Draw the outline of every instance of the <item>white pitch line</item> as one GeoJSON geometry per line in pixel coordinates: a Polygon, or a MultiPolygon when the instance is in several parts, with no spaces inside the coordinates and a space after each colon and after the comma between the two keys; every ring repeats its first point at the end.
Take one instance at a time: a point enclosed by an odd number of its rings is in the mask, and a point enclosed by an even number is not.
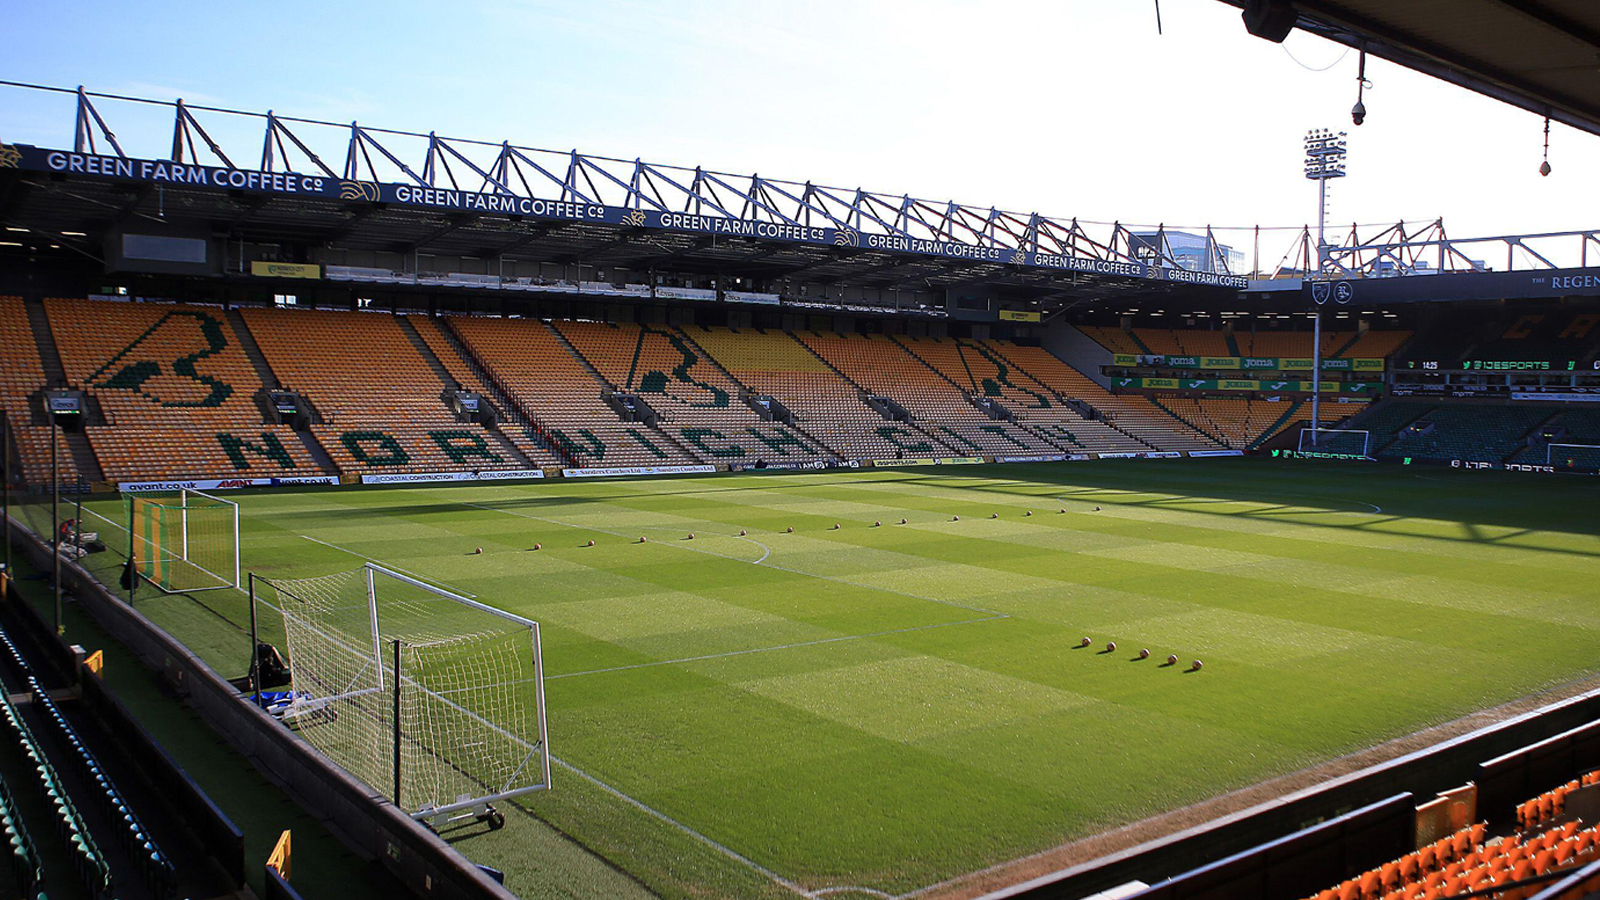
{"type": "Polygon", "coordinates": [[[402,573],[451,591],[471,599],[477,599],[477,595],[458,588],[440,580],[405,569],[391,562],[368,556],[352,550],[306,535],[300,534],[303,539],[388,567],[402,573]]]}
{"type": "Polygon", "coordinates": [[[611,795],[670,826],[730,859],[758,873],[779,885],[801,896],[810,897],[815,896],[801,886],[670,816],[651,807],[552,754],[551,761],[611,795]]]}
{"type": "Polygon", "coordinates": [[[858,640],[1011,618],[1006,615],[995,615],[981,618],[887,630],[870,633],[838,636],[829,638],[682,658],[625,665],[546,676],[546,681],[550,680],[702,661],[858,640]]]}

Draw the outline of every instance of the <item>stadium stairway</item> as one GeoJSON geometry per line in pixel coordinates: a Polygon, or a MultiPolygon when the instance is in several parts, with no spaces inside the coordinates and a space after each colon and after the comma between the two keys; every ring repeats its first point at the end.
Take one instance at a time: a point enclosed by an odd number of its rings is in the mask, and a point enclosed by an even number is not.
{"type": "Polygon", "coordinates": [[[256,373],[265,387],[270,390],[281,389],[281,384],[272,370],[250,330],[237,309],[229,309],[226,314],[226,318],[236,340],[255,369],[256,373]]]}
{"type": "Polygon", "coordinates": [[[1263,432],[1250,442],[1247,449],[1258,449],[1264,443],[1288,427],[1293,417],[1297,415],[1305,402],[1296,400],[1287,404],[1289,408],[1263,432]]]}
{"type": "Polygon", "coordinates": [[[547,450],[564,465],[573,466],[578,464],[576,458],[558,442],[549,438],[547,428],[516,400],[492,374],[466,344],[452,324],[450,317],[442,317],[434,321],[438,332],[452,348],[492,399],[503,415],[527,434],[530,441],[547,450]]]}
{"type": "MultiPolygon", "coordinates": [[[[410,316],[398,315],[396,319],[401,331],[405,334],[419,354],[449,390],[475,390],[480,386],[463,382],[435,351],[434,347],[421,334],[410,316]]],[[[487,438],[502,455],[515,461],[519,467],[526,469],[539,468],[539,463],[531,458],[507,435],[496,426],[486,426],[485,431],[487,438]]]]}
{"type": "MultiPolygon", "coordinates": [[[[29,300],[24,305],[48,386],[66,386],[69,382],[43,303],[36,300],[29,300]]],[[[80,482],[96,483],[104,480],[105,476],[85,434],[80,430],[76,432],[62,432],[63,443],[70,453],[80,482]]],[[[86,410],[82,417],[88,419],[92,410],[86,410]]]]}
{"type": "Polygon", "coordinates": [[[1129,328],[1125,328],[1124,331],[1132,341],[1138,348],[1141,354],[1146,355],[1152,355],[1152,351],[1139,336],[1134,329],[1129,328]]]}
{"type": "Polygon", "coordinates": [[[323,473],[330,475],[337,475],[339,471],[336,464],[326,450],[317,439],[313,433],[308,430],[295,432],[309,455],[323,473]]]}
{"type": "Polygon", "coordinates": [[[1240,357],[1244,355],[1240,350],[1237,340],[1230,326],[1224,333],[1225,344],[1228,351],[1228,355],[1236,357],[1240,357]]]}
{"type": "Polygon", "coordinates": [[[435,352],[423,339],[409,316],[398,315],[394,318],[406,336],[418,353],[449,390],[461,390],[465,387],[445,366],[435,352]]]}
{"type": "Polygon", "coordinates": [[[1213,422],[1209,430],[1198,422],[1191,421],[1181,416],[1173,409],[1156,397],[1149,397],[1150,401],[1153,406],[1170,417],[1177,423],[1182,426],[1199,432],[1205,436],[1220,443],[1226,443],[1213,422]]]}
{"type": "Polygon", "coordinates": [[[571,356],[596,382],[605,387],[615,390],[616,386],[606,379],[598,369],[587,359],[577,349],[560,330],[547,322],[542,322],[545,328],[554,336],[557,343],[567,351],[571,356]]]}
{"type": "Polygon", "coordinates": [[[64,368],[43,303],[35,299],[25,301],[24,306],[44,371],[46,387],[63,387],[68,383],[64,368]]]}
{"type": "MultiPolygon", "coordinates": [[[[756,392],[726,369],[717,359],[702,346],[684,329],[678,326],[669,326],[680,338],[718,372],[740,388],[740,401],[749,404],[749,397],[756,392]]],[[[808,430],[797,421],[783,423],[816,446],[823,449],[837,460],[842,461],[847,458],[838,448],[830,446],[808,430]]]]}
{"type": "Polygon", "coordinates": [[[1351,335],[1347,341],[1332,350],[1328,355],[1331,358],[1340,358],[1356,344],[1360,341],[1363,336],[1363,332],[1357,331],[1351,335]]]}

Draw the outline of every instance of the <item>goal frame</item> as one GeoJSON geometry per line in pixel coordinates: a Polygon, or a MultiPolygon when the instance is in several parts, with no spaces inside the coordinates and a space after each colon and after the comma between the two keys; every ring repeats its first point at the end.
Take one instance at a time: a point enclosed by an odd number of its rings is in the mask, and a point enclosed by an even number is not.
{"type": "MultiPolygon", "coordinates": [[[[362,670],[371,669],[375,682],[359,688],[352,684],[342,693],[324,697],[303,696],[294,682],[294,648],[290,647],[291,699],[280,715],[286,723],[330,710],[335,717],[339,701],[362,695],[375,695],[392,704],[393,785],[370,785],[377,790],[393,790],[388,799],[410,817],[436,827],[466,818],[504,820],[491,804],[550,788],[551,771],[540,624],[374,562],[367,562],[361,570],[371,641],[355,641],[338,634],[332,639],[355,658],[364,659],[362,670]],[[411,643],[383,633],[379,577],[394,580],[438,598],[508,622],[517,630],[526,629],[531,646],[532,678],[537,736],[532,743],[405,675],[402,646],[429,646],[426,642],[411,643]],[[477,796],[461,796],[448,803],[426,803],[415,809],[402,804],[404,773],[402,749],[406,741],[417,742],[417,735],[403,733],[400,712],[403,693],[407,686],[428,695],[431,702],[442,704],[528,751],[512,772],[513,776],[535,766],[539,775],[534,783],[494,789],[447,757],[448,748],[426,747],[427,752],[436,755],[470,781],[489,790],[477,796]]],[[[252,622],[256,621],[257,581],[272,585],[282,602],[284,593],[294,596],[293,590],[251,572],[249,586],[252,622]]],[[[364,781],[340,759],[324,752],[334,764],[364,781]]],[[[252,676],[259,678],[256,654],[252,653],[252,676]]],[[[287,629],[289,614],[280,609],[287,629]]]]}
{"type": "MultiPolygon", "coordinates": [[[[133,569],[139,579],[166,594],[184,594],[229,589],[243,589],[241,557],[240,511],[238,502],[193,488],[179,488],[176,506],[159,498],[136,493],[128,496],[128,558],[134,562],[133,569]],[[149,574],[140,562],[141,536],[137,521],[142,503],[178,515],[178,548],[173,558],[218,580],[219,584],[185,588],[174,588],[149,574]],[[191,496],[230,508],[232,541],[231,573],[215,572],[190,559],[190,541],[189,518],[191,496]]],[[[157,540],[156,553],[163,551],[157,540]]]]}
{"type": "Polygon", "coordinates": [[[1566,442],[1551,442],[1546,444],[1546,455],[1545,464],[1560,471],[1562,467],[1555,466],[1554,458],[1554,448],[1562,447],[1590,451],[1600,454],[1600,444],[1581,444],[1566,442]]]}
{"type": "Polygon", "coordinates": [[[1312,433],[1320,435],[1356,434],[1363,435],[1363,443],[1360,456],[1367,459],[1371,459],[1371,431],[1364,429],[1346,429],[1314,428],[1310,426],[1301,427],[1297,440],[1297,452],[1320,452],[1320,445],[1315,443],[1308,446],[1306,438],[1308,433],[1312,433]]]}

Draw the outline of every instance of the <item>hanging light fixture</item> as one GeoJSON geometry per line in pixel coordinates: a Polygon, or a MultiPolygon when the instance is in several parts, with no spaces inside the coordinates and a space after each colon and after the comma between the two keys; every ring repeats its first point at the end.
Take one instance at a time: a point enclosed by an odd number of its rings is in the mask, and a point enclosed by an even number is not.
{"type": "Polygon", "coordinates": [[[1550,175],[1552,170],[1548,157],[1549,152],[1550,118],[1547,114],[1544,121],[1544,128],[1543,159],[1540,165],[1539,170],[1540,175],[1546,177],[1550,175]]]}

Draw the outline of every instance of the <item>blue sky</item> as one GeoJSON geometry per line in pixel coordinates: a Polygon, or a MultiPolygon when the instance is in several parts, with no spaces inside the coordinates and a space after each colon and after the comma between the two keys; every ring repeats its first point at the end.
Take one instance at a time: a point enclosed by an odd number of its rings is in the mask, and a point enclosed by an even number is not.
{"type": "MultiPolygon", "coordinates": [[[[765,2],[753,0],[402,3],[84,2],[61,6],[10,0],[0,78],[114,92],[404,129],[720,169],[1105,221],[1230,226],[1299,226],[1315,217],[1315,191],[1300,173],[1300,138],[1313,125],[1350,130],[1352,175],[1334,189],[1331,222],[1444,219],[1453,237],[1592,227],[1596,216],[1577,198],[1595,196],[1600,140],[1555,125],[1551,178],[1539,178],[1541,119],[1377,60],[1369,63],[1368,122],[1359,130],[1348,125],[1355,89],[1355,53],[1301,34],[1279,47],[1246,35],[1236,10],[1214,0],[1161,0],[1165,34],[1157,36],[1151,0],[765,2]]],[[[0,139],[52,146],[71,144],[71,103],[0,88],[0,139]]],[[[170,119],[163,114],[105,106],[124,145],[135,156],[162,156],[170,146],[170,119]]],[[[217,126],[246,158],[259,155],[260,135],[217,126]]],[[[1278,254],[1288,238],[1268,235],[1262,255],[1278,254]]]]}

